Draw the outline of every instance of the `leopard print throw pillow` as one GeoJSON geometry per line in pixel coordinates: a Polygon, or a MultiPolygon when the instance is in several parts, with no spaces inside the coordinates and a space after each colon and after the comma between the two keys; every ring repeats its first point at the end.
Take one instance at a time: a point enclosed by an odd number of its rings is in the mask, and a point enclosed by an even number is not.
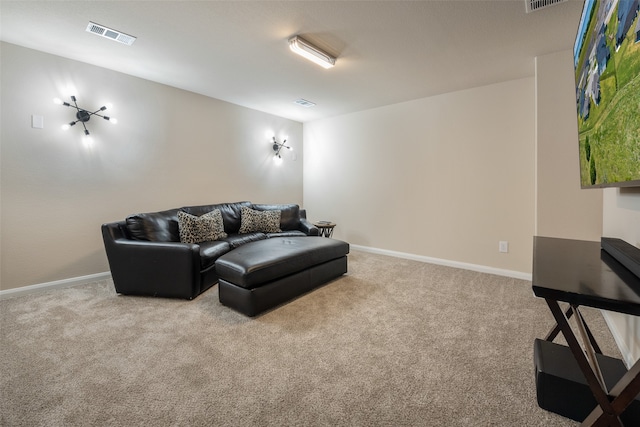
{"type": "Polygon", "coordinates": [[[207,241],[219,240],[227,237],[224,228],[222,214],[218,208],[199,217],[187,213],[182,211],[178,211],[178,221],[180,241],[184,243],[197,243],[207,241]]]}
{"type": "Polygon", "coordinates": [[[241,225],[239,230],[239,234],[243,234],[252,232],[275,233],[283,231],[280,228],[281,211],[279,210],[258,211],[247,207],[241,207],[241,225]]]}

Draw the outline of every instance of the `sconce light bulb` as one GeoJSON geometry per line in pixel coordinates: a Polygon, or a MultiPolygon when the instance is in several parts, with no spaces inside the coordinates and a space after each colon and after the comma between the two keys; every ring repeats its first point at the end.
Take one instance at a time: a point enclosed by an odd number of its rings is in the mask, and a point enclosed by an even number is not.
{"type": "Polygon", "coordinates": [[[282,164],[282,159],[281,157],[276,155],[275,157],[274,155],[274,161],[276,165],[278,165],[282,164]]]}
{"type": "Polygon", "coordinates": [[[73,126],[77,123],[75,122],[71,122],[67,125],[69,126],[73,126]]]}
{"type": "Polygon", "coordinates": [[[82,138],[83,144],[84,146],[88,148],[92,146],[93,142],[93,138],[91,136],[87,135],[82,138]]]}
{"type": "Polygon", "coordinates": [[[61,126],[62,130],[68,130],[70,127],[70,125],[68,124],[64,124],[61,126]]]}
{"type": "Polygon", "coordinates": [[[88,129],[85,129],[84,132],[86,136],[87,134],[87,136],[91,134],[89,133],[88,129]]]}
{"type": "Polygon", "coordinates": [[[57,105],[62,105],[63,103],[63,102],[59,97],[58,99],[57,97],[53,99],[53,102],[57,105]]]}
{"type": "Polygon", "coordinates": [[[118,120],[115,118],[109,118],[110,123],[114,124],[114,125],[118,123],[118,120]]]}

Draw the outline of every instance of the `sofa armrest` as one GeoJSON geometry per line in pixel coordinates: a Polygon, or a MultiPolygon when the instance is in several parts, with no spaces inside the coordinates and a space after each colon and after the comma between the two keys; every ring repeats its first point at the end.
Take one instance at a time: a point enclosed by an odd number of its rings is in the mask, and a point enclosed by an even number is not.
{"type": "Polygon", "coordinates": [[[200,254],[198,245],[176,242],[154,242],[131,240],[126,235],[126,225],[122,222],[101,225],[105,248],[116,291],[121,294],[144,295],[192,299],[200,293],[201,280],[200,275],[200,254]]]}
{"type": "Polygon", "coordinates": [[[318,228],[313,225],[310,221],[303,217],[301,217],[300,220],[300,224],[299,229],[303,232],[309,236],[318,236],[319,232],[318,228]]]}

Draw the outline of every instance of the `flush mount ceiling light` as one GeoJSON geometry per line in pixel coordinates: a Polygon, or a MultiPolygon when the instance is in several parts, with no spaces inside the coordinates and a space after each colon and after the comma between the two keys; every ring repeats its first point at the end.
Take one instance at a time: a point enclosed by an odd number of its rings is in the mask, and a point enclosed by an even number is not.
{"type": "Polygon", "coordinates": [[[327,69],[333,67],[335,64],[336,58],[323,51],[310,43],[299,36],[293,36],[288,40],[290,49],[294,52],[319,65],[327,69]]]}

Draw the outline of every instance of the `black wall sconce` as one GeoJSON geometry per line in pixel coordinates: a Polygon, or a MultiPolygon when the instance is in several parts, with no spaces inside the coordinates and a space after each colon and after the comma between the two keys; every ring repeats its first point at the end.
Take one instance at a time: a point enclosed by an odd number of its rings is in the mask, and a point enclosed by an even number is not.
{"type": "Polygon", "coordinates": [[[281,150],[284,148],[291,150],[293,149],[291,147],[286,145],[286,139],[281,143],[277,142],[277,141],[274,135],[272,138],[273,142],[273,146],[272,147],[275,153],[274,156],[274,161],[278,164],[282,163],[282,158],[280,154],[281,150]]]}
{"type": "Polygon", "coordinates": [[[78,106],[77,101],[75,96],[71,96],[71,98],[73,105],[67,102],[63,102],[61,99],[57,98],[54,99],[54,103],[68,107],[75,108],[76,110],[76,120],[62,126],[63,129],[66,130],[80,122],[84,129],[84,133],[87,137],[90,133],[86,126],[86,122],[90,120],[91,116],[96,116],[101,117],[106,120],[113,124],[117,123],[117,119],[103,115],[98,113],[107,109],[107,107],[103,106],[95,111],[91,112],[78,106]]]}

